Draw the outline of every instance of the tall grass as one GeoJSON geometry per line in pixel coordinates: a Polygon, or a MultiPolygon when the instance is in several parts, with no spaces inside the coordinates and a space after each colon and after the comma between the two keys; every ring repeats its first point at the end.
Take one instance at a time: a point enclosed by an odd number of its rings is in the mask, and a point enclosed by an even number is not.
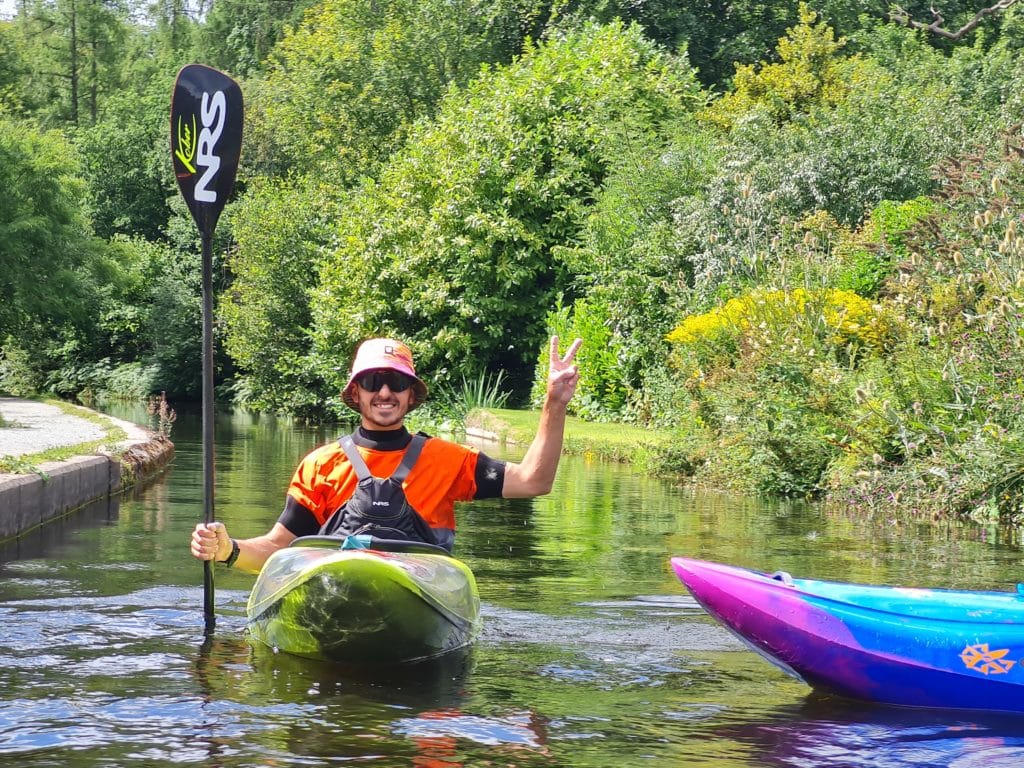
{"type": "Polygon", "coordinates": [[[493,410],[505,407],[512,393],[502,390],[502,384],[505,380],[504,371],[496,374],[483,373],[471,380],[461,377],[459,384],[439,383],[433,386],[429,399],[410,416],[411,428],[430,430],[451,431],[458,431],[470,412],[477,409],[493,410]]]}
{"type": "Polygon", "coordinates": [[[504,379],[504,371],[500,371],[495,375],[485,372],[472,381],[468,380],[463,376],[461,380],[461,387],[454,389],[453,398],[459,409],[465,414],[476,408],[493,409],[500,409],[505,407],[510,396],[510,392],[501,390],[504,379]]]}

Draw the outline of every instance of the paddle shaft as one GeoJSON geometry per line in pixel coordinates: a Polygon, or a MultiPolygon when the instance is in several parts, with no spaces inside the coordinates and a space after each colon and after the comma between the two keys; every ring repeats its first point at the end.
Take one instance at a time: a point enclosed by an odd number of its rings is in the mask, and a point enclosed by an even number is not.
{"type": "MultiPolygon", "coordinates": [[[[214,500],[214,380],[213,359],[212,232],[204,230],[202,234],[202,440],[204,517],[206,525],[215,521],[214,500]]],[[[212,559],[204,562],[204,616],[208,626],[214,622],[214,572],[212,559]]]]}

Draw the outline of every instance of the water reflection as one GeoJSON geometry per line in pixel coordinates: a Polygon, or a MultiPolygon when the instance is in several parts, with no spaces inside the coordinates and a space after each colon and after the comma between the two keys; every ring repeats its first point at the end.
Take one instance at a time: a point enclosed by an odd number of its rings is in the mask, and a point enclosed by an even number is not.
{"type": "MultiPolygon", "coordinates": [[[[114,495],[103,499],[97,500],[68,515],[56,518],[44,525],[34,528],[17,538],[0,542],[0,565],[12,561],[32,559],[56,552],[83,528],[109,525],[117,521],[123,495],[114,495]]],[[[137,490],[132,492],[136,496],[143,491],[137,490]]],[[[0,591],[4,583],[0,582],[0,591]]]]}
{"type": "Polygon", "coordinates": [[[762,765],[792,768],[852,768],[1017,768],[1024,763],[1024,719],[1019,717],[898,708],[874,707],[834,698],[811,695],[798,707],[780,709],[761,721],[721,729],[717,735],[747,743],[758,752],[762,765]]]}
{"type": "MultiPolygon", "coordinates": [[[[342,669],[338,666],[278,653],[264,646],[211,635],[200,646],[193,672],[208,706],[234,699],[244,702],[262,702],[260,715],[263,725],[256,741],[263,756],[289,762],[289,756],[320,757],[331,760],[380,759],[382,747],[391,758],[400,755],[415,765],[465,766],[464,744],[487,748],[491,756],[528,752],[532,758],[548,755],[543,719],[527,709],[490,717],[465,710],[470,700],[474,658],[472,649],[420,664],[373,670],[342,669]]],[[[208,742],[211,754],[220,754],[227,743],[211,736],[208,742]]],[[[223,730],[218,722],[211,732],[223,730]]]]}

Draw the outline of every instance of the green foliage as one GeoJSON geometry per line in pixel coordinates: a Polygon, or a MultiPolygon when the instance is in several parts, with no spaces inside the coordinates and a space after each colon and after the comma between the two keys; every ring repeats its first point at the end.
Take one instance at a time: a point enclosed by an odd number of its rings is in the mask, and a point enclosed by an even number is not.
{"type": "Polygon", "coordinates": [[[466,413],[475,408],[504,408],[508,401],[510,393],[502,389],[504,372],[499,371],[497,375],[483,374],[473,381],[468,381],[463,377],[461,381],[461,386],[457,393],[459,401],[464,405],[466,413]]]}
{"type": "MultiPolygon", "coordinates": [[[[338,223],[339,245],[325,260],[313,304],[317,351],[332,358],[367,335],[388,332],[410,340],[422,365],[444,380],[459,374],[474,377],[482,370],[505,369],[514,380],[530,381],[535,350],[544,342],[546,309],[569,287],[570,274],[553,249],[580,236],[589,201],[605,179],[623,136],[653,133],[661,122],[684,112],[701,97],[690,72],[657,51],[633,28],[593,26],[538,47],[510,67],[492,70],[464,90],[455,90],[442,102],[436,122],[420,126],[375,183],[367,183],[347,204],[338,223]]],[[[338,372],[324,372],[337,381],[338,372]]]]}
{"type": "MultiPolygon", "coordinates": [[[[676,201],[700,194],[715,171],[720,149],[707,132],[686,119],[672,122],[667,137],[635,135],[622,143],[612,162],[608,178],[597,193],[577,242],[555,248],[555,252],[575,275],[575,290],[603,309],[605,323],[614,330],[618,368],[623,380],[617,385],[630,391],[632,397],[642,396],[642,383],[663,365],[665,354],[664,333],[674,320],[673,307],[685,300],[692,277],[692,265],[678,247],[672,224],[676,201]]],[[[665,418],[668,412],[651,413],[644,405],[645,418],[665,418]]]]}
{"type": "Polygon", "coordinates": [[[432,112],[450,83],[464,83],[477,74],[481,63],[504,60],[511,56],[503,36],[505,15],[514,10],[501,3],[482,6],[468,0],[453,2],[399,0],[327,0],[310,8],[297,28],[286,33],[269,57],[265,79],[252,84],[248,131],[251,150],[247,155],[249,164],[267,175],[284,175],[289,172],[325,174],[345,186],[373,170],[399,146],[413,121],[432,112]]]}
{"type": "Polygon", "coordinates": [[[183,255],[163,244],[140,239],[118,238],[108,245],[104,288],[98,296],[93,328],[87,336],[62,332],[37,345],[36,352],[43,369],[49,371],[45,387],[66,397],[92,398],[113,397],[121,398],[138,397],[160,390],[193,395],[199,394],[200,336],[199,259],[196,253],[183,255]]]}
{"type": "Polygon", "coordinates": [[[809,355],[841,353],[849,358],[863,347],[880,353],[887,348],[890,337],[889,321],[878,307],[849,291],[830,289],[815,294],[799,288],[790,291],[754,291],[735,298],[705,313],[687,316],[667,336],[668,341],[683,346],[699,366],[730,365],[739,355],[756,359],[766,350],[807,348],[809,355]]]}
{"type": "Polygon", "coordinates": [[[0,455],[0,473],[9,474],[38,474],[44,481],[49,479],[49,475],[40,469],[34,461],[21,456],[0,455]]]}
{"type": "Polygon", "coordinates": [[[0,391],[16,396],[28,396],[41,391],[45,372],[39,368],[41,361],[33,357],[30,351],[11,336],[7,336],[0,348],[0,391]]]}
{"type": "Polygon", "coordinates": [[[930,169],[945,153],[958,151],[973,134],[980,138],[985,130],[966,93],[950,84],[950,63],[928,50],[912,48],[901,53],[901,70],[887,70],[876,61],[861,58],[836,65],[846,84],[844,97],[809,106],[809,113],[780,125],[759,106],[735,123],[723,140],[719,171],[705,184],[704,193],[678,199],[672,223],[678,260],[691,263],[693,295],[690,301],[701,310],[752,285],[779,280],[812,288],[835,284],[837,246],[845,239],[837,231],[822,239],[819,225],[812,225],[814,242],[804,243],[808,228],[801,225],[810,215],[831,217],[838,227],[858,228],[865,214],[884,200],[908,200],[929,192],[934,185],[930,169]]]}
{"type": "MultiPolygon", "coordinates": [[[[957,514],[987,519],[1024,520],[1024,447],[1019,437],[1024,426],[1024,299],[1019,276],[1024,253],[1018,201],[1024,193],[1024,146],[1016,130],[978,151],[939,165],[940,192],[933,198],[881,204],[857,233],[838,235],[850,248],[839,263],[855,265],[871,245],[900,264],[885,275],[871,312],[884,321],[888,339],[883,354],[872,353],[875,343],[863,343],[855,356],[841,340],[862,337],[872,323],[845,308],[839,333],[809,333],[814,314],[759,311],[710,312],[679,324],[675,364],[684,380],[693,422],[681,425],[680,445],[691,445],[699,435],[701,448],[677,458],[681,469],[703,482],[774,493],[826,493],[832,501],[883,512],[897,505],[930,516],[957,514]]],[[[820,275],[850,276],[850,269],[823,270],[820,275]]],[[[837,328],[824,311],[818,329],[837,328]]]]}
{"type": "MultiPolygon", "coordinates": [[[[485,372],[472,379],[461,377],[459,382],[453,386],[441,385],[434,389],[427,404],[438,422],[447,421],[450,430],[452,420],[463,424],[470,413],[478,409],[501,409],[507,407],[511,393],[504,388],[505,378],[505,371],[500,371],[495,375],[485,372]]],[[[418,408],[417,418],[422,417],[418,408]]]]}
{"type": "Polygon", "coordinates": [[[127,5],[123,3],[61,0],[36,0],[23,5],[13,24],[17,35],[25,75],[21,90],[24,103],[44,122],[52,126],[64,124],[77,125],[95,123],[107,95],[117,90],[121,83],[120,52],[127,35],[127,5]]]}
{"type": "MultiPolygon", "coordinates": [[[[619,18],[639,24],[647,36],[669,50],[681,51],[684,47],[703,84],[720,92],[730,89],[737,66],[754,65],[770,57],[778,39],[800,21],[801,12],[807,5],[796,0],[734,0],[730,2],[682,3],[666,0],[638,3],[627,0],[594,0],[555,5],[555,23],[564,26],[589,18],[607,22],[619,18]]],[[[819,17],[847,40],[851,52],[868,52],[877,42],[877,38],[893,31],[901,34],[905,31],[889,23],[891,4],[858,0],[818,0],[812,5],[819,17]]],[[[932,7],[941,11],[948,29],[956,29],[971,19],[982,5],[970,0],[945,0],[941,5],[914,0],[898,3],[917,21],[932,22],[932,7]]],[[[1020,15],[1015,7],[985,19],[978,32],[968,36],[966,45],[978,48],[980,53],[987,54],[1008,37],[1018,33],[1020,15]]],[[[917,35],[919,44],[947,54],[960,52],[966,44],[954,44],[935,35],[917,35]]]]}
{"type": "Polygon", "coordinates": [[[797,331],[781,333],[781,327],[769,338],[776,346],[741,355],[727,365],[697,367],[683,355],[676,359],[690,402],[691,420],[680,423],[680,444],[692,444],[697,435],[701,448],[690,452],[683,469],[700,482],[757,493],[806,496],[817,494],[825,488],[825,473],[841,453],[838,428],[845,400],[842,389],[837,389],[846,368],[835,359],[822,355],[813,337],[807,339],[797,331]]]}
{"type": "Polygon", "coordinates": [[[845,99],[849,86],[843,73],[845,61],[838,53],[845,43],[844,39],[836,40],[831,26],[818,19],[818,15],[802,2],[799,14],[799,24],[787,30],[787,34],[778,41],[776,51],[780,61],[776,63],[761,62],[760,68],[743,64],[737,64],[732,89],[703,113],[702,118],[723,128],[730,128],[752,112],[762,110],[777,123],[785,123],[823,106],[833,106],[845,99]]]}
{"type": "MultiPolygon", "coordinates": [[[[0,385],[21,394],[48,389],[69,396],[197,395],[200,372],[199,239],[167,165],[166,104],[175,71],[196,56],[246,79],[247,127],[239,196],[225,212],[215,243],[217,380],[248,406],[317,418],[343,415],[334,397],[356,342],[384,332],[409,338],[436,396],[415,417],[451,426],[471,404],[509,395],[514,403],[542,384],[549,322],[563,338],[584,337],[576,412],[589,418],[676,426],[676,440],[655,459],[700,482],[771,493],[828,494],[874,509],[904,503],[923,512],[1024,519],[1024,352],[1021,140],[1016,125],[1024,105],[1024,26],[1019,6],[989,19],[957,45],[884,22],[888,8],[868,3],[743,0],[712,4],[506,0],[497,3],[342,0],[217,0],[196,20],[183,0],[140,5],[94,0],[25,0],[13,22],[0,22],[0,385]],[[688,60],[722,97],[710,104],[688,60]]],[[[959,0],[940,9],[953,28],[974,16],[977,7],[959,0]]],[[[930,19],[927,3],[904,4],[912,18],[930,19]]]]}
{"type": "Polygon", "coordinates": [[[23,84],[21,76],[24,66],[18,38],[13,23],[0,20],[0,115],[8,114],[13,115],[18,114],[22,107],[22,88],[23,84]]]}
{"type": "Polygon", "coordinates": [[[238,76],[250,76],[259,72],[266,58],[285,32],[300,22],[305,11],[314,4],[314,0],[215,0],[197,32],[198,49],[205,52],[204,61],[209,65],[238,76]]]}
{"type": "MultiPolygon", "coordinates": [[[[627,377],[623,369],[622,338],[610,325],[607,315],[607,308],[592,300],[578,299],[571,307],[559,305],[547,318],[549,335],[557,335],[564,346],[576,338],[582,339],[583,343],[576,356],[580,377],[576,395],[570,405],[570,412],[592,421],[624,420],[628,394],[625,384],[627,377]]],[[[550,351],[548,345],[541,345],[531,396],[531,405],[540,407],[546,394],[550,351]]]]}
{"type": "Polygon", "coordinates": [[[798,3],[791,1],[769,3],[762,0],[738,0],[728,3],[663,3],[645,4],[623,3],[651,33],[654,38],[672,47],[686,43],[689,58],[700,74],[702,82],[709,87],[725,88],[738,63],[752,64],[763,59],[786,28],[796,21],[798,3]]]}
{"type": "MultiPolygon", "coordinates": [[[[190,0],[155,0],[146,9],[148,33],[142,36],[151,49],[143,67],[155,60],[165,62],[172,60],[180,66],[193,60],[191,55],[194,41],[198,35],[199,31],[190,11],[190,0]]],[[[131,68],[140,62],[134,61],[131,68]]],[[[210,4],[219,6],[219,2],[210,4]]],[[[200,45],[200,51],[205,49],[200,45]]]]}
{"type": "Polygon", "coordinates": [[[27,124],[0,118],[0,189],[4,190],[4,203],[0,208],[0,322],[0,332],[7,334],[48,334],[42,325],[58,326],[66,325],[84,330],[92,323],[98,289],[95,280],[102,278],[102,246],[92,237],[84,211],[85,187],[72,147],[56,132],[40,132],[27,124]]]}
{"type": "Polygon", "coordinates": [[[672,361],[684,381],[698,429],[711,429],[713,437],[698,470],[702,480],[763,493],[810,496],[825,489],[827,469],[841,456],[849,410],[849,388],[843,384],[864,362],[879,359],[892,343],[890,320],[880,308],[851,293],[834,289],[811,293],[801,288],[790,291],[755,291],[733,299],[705,313],[686,317],[667,338],[676,346],[672,361]]]}
{"type": "Polygon", "coordinates": [[[934,205],[928,198],[919,197],[904,202],[884,200],[872,211],[864,225],[841,244],[836,253],[840,263],[835,281],[838,288],[851,291],[862,296],[873,297],[877,295],[885,280],[892,275],[895,264],[908,258],[910,254],[903,239],[908,230],[917,222],[933,211],[934,205]]]}
{"type": "Polygon", "coordinates": [[[158,77],[150,77],[143,92],[123,92],[108,99],[99,120],[95,124],[74,132],[75,144],[82,162],[84,176],[89,185],[90,210],[94,230],[98,236],[108,239],[120,234],[160,240],[171,212],[167,203],[168,198],[177,193],[168,147],[168,101],[174,80],[173,73],[168,72],[158,77]]]}
{"type": "MultiPolygon", "coordinates": [[[[149,293],[151,310],[146,331],[152,344],[148,359],[158,368],[157,385],[173,395],[198,397],[201,393],[202,356],[201,351],[202,326],[201,287],[201,267],[199,254],[176,254],[170,251],[168,260],[151,279],[149,293]]],[[[215,332],[215,347],[220,349],[219,334],[215,332]]]]}
{"type": "MultiPolygon", "coordinates": [[[[244,381],[239,383],[238,398],[252,408],[311,416],[326,409],[326,388],[309,357],[308,338],[311,328],[309,293],[315,285],[323,250],[331,240],[331,223],[341,209],[331,190],[313,179],[291,183],[271,181],[257,184],[228,212],[237,244],[228,261],[234,277],[231,289],[224,297],[220,310],[226,326],[225,344],[233,361],[244,372],[244,381]]],[[[326,364],[333,366],[345,365],[340,355],[326,364]]]]}
{"type": "Polygon", "coordinates": [[[155,366],[139,362],[130,362],[112,368],[105,377],[101,385],[103,396],[109,399],[129,401],[141,401],[157,388],[159,369],[155,366]]]}

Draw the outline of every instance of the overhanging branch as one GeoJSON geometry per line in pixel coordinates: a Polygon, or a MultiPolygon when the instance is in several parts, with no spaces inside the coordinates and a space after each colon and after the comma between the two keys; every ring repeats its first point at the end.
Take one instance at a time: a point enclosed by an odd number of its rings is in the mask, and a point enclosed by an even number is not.
{"type": "Polygon", "coordinates": [[[895,6],[890,14],[890,18],[893,22],[913,29],[927,32],[954,41],[958,41],[976,28],[986,17],[1003,12],[1016,4],[1019,0],[1000,0],[992,6],[979,10],[972,19],[955,32],[944,28],[945,20],[941,13],[933,7],[930,9],[933,19],[932,23],[926,23],[914,20],[906,10],[900,6],[895,6]]]}

